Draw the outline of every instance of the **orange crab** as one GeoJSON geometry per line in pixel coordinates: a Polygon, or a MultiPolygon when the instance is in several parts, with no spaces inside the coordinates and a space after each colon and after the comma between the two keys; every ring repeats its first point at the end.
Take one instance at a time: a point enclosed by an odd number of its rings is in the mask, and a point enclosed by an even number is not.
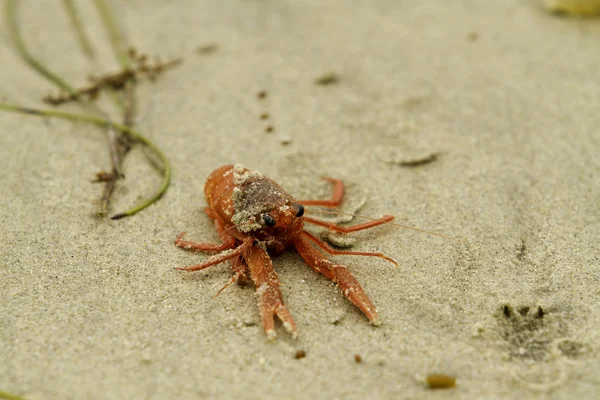
{"type": "Polygon", "coordinates": [[[334,231],[345,233],[363,230],[391,221],[394,217],[389,215],[364,223],[348,227],[343,227],[305,215],[304,206],[315,206],[335,207],[341,204],[344,194],[344,184],[340,179],[324,178],[334,184],[333,194],[330,200],[315,200],[297,201],[272,180],[255,171],[250,170],[239,165],[225,165],[213,171],[207,180],[204,190],[208,206],[204,211],[214,222],[217,232],[221,238],[222,244],[196,243],[183,240],[183,232],[174,240],[177,246],[187,250],[220,252],[201,264],[177,269],[185,271],[198,271],[230,259],[234,275],[230,282],[221,289],[219,293],[231,284],[251,278],[256,288],[259,311],[264,329],[269,339],[276,338],[274,316],[278,317],[287,331],[296,339],[297,335],[296,324],[284,304],[279,287],[279,280],[267,251],[280,252],[294,248],[312,269],[336,283],[348,299],[363,312],[373,325],[379,325],[378,312],[358,282],[345,266],[329,261],[319,249],[331,255],[345,254],[381,257],[394,263],[394,261],[380,253],[346,251],[336,250],[303,229],[305,222],[316,224],[334,231]]]}

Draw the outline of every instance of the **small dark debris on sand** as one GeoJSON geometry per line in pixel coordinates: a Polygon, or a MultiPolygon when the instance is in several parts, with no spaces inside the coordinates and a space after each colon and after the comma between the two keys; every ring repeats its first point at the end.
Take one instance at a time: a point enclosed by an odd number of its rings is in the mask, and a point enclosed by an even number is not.
{"type": "Polygon", "coordinates": [[[218,45],[215,43],[210,43],[203,45],[196,48],[196,53],[200,55],[207,55],[215,53],[218,49],[218,45]]]}
{"type": "Polygon", "coordinates": [[[334,84],[339,83],[340,79],[339,75],[333,72],[328,72],[315,80],[315,84],[322,86],[330,85],[334,84]]]}
{"type": "Polygon", "coordinates": [[[403,167],[417,167],[425,165],[431,163],[435,162],[439,157],[440,153],[436,152],[425,154],[425,155],[412,158],[401,159],[393,161],[393,163],[403,167]]]}
{"type": "Polygon", "coordinates": [[[474,42],[478,40],[479,38],[479,33],[475,31],[472,31],[467,34],[467,40],[471,42],[474,42]]]}
{"type": "Polygon", "coordinates": [[[432,374],[427,376],[426,380],[427,384],[430,389],[443,389],[454,388],[456,385],[456,378],[454,377],[442,374],[432,374]]]}

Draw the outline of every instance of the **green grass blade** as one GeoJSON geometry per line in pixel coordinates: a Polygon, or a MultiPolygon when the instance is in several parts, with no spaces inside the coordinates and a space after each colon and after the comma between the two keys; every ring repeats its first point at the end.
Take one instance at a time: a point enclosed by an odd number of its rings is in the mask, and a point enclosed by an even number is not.
{"type": "Polygon", "coordinates": [[[95,0],[95,4],[104,26],[107,31],[111,45],[113,49],[115,56],[123,69],[127,69],[130,65],[131,61],[127,53],[127,48],[126,46],[108,5],[104,0],[95,0]]]}
{"type": "Polygon", "coordinates": [[[0,399],[13,400],[25,400],[23,397],[6,392],[2,391],[0,391],[0,399]]]}
{"type": "Polygon", "coordinates": [[[51,71],[35,58],[31,55],[24,42],[20,32],[16,17],[17,11],[17,0],[7,0],[6,5],[6,21],[10,37],[14,44],[21,58],[32,68],[47,79],[79,100],[80,96],[76,89],[71,86],[58,75],[51,71]]]}
{"type": "Polygon", "coordinates": [[[93,59],[95,54],[80,18],[77,9],[73,0],[63,0],[63,3],[65,10],[71,21],[79,42],[80,47],[83,52],[88,58],[93,59]]]}
{"type": "Polygon", "coordinates": [[[87,122],[102,127],[106,127],[111,126],[123,132],[128,134],[133,138],[146,146],[154,152],[162,164],[162,169],[163,179],[159,188],[150,198],[138,205],[124,212],[118,213],[112,216],[111,219],[118,219],[133,215],[147,207],[162,197],[166,191],[171,181],[171,168],[168,160],[163,153],[154,143],[134,129],[124,125],[115,123],[98,117],[81,114],[76,114],[53,110],[42,110],[24,107],[16,105],[0,103],[0,110],[44,117],[51,117],[75,121],[87,122]]]}

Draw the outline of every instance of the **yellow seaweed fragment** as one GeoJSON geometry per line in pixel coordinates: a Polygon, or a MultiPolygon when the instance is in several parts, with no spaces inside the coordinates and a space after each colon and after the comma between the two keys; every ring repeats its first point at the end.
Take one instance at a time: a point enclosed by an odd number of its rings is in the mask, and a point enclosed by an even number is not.
{"type": "Polygon", "coordinates": [[[552,12],[557,13],[561,13],[578,16],[593,16],[600,15],[600,0],[544,0],[545,7],[552,12]]]}
{"type": "Polygon", "coordinates": [[[456,379],[455,377],[443,374],[429,374],[426,379],[427,386],[431,389],[445,389],[454,388],[456,385],[456,379]]]}

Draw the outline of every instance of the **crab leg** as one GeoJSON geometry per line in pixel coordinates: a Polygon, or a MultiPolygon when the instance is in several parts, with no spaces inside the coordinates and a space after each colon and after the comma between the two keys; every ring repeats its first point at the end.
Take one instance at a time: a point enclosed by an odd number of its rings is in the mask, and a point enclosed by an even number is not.
{"type": "Polygon", "coordinates": [[[325,227],[331,230],[342,233],[347,233],[354,232],[371,228],[380,225],[384,224],[393,220],[394,216],[389,215],[385,215],[380,218],[360,224],[349,226],[348,227],[336,225],[336,224],[319,220],[308,216],[303,216],[304,221],[310,223],[325,227]]]}
{"type": "MultiPolygon", "coordinates": [[[[185,232],[180,233],[175,241],[175,245],[186,250],[197,251],[220,251],[233,248],[236,242],[236,238],[226,232],[222,221],[215,217],[214,221],[215,227],[222,241],[222,244],[204,243],[199,243],[182,240],[185,232]]],[[[207,213],[213,219],[212,215],[207,213]]]]}
{"type": "Polygon", "coordinates": [[[234,283],[238,283],[244,285],[247,281],[248,277],[247,272],[248,274],[248,269],[241,254],[230,260],[231,265],[234,275],[229,282],[218,291],[214,297],[218,297],[224,290],[234,283]]]}
{"type": "Polygon", "coordinates": [[[329,260],[320,252],[311,245],[308,237],[302,233],[294,242],[296,250],[309,266],[313,268],[316,272],[320,273],[338,285],[344,295],[357,307],[361,310],[373,325],[379,325],[380,322],[377,310],[365,293],[360,284],[344,265],[335,264],[329,260]]]}
{"type": "MultiPolygon", "coordinates": [[[[385,215],[378,219],[348,227],[343,227],[332,223],[319,220],[305,215],[303,219],[307,222],[322,226],[337,232],[346,233],[367,229],[390,221],[394,219],[394,217],[389,215],[385,215]]],[[[342,180],[328,177],[322,179],[332,182],[334,186],[332,195],[330,200],[301,200],[297,202],[302,205],[311,206],[338,207],[342,202],[345,191],[345,187],[342,180]]]]}
{"type": "Polygon", "coordinates": [[[282,322],[285,329],[291,334],[294,339],[297,337],[296,325],[290,313],[284,305],[281,293],[279,287],[279,281],[276,273],[273,268],[272,262],[267,252],[261,247],[255,244],[245,249],[243,256],[246,263],[249,268],[251,277],[256,287],[256,295],[258,299],[258,306],[264,329],[269,339],[274,339],[276,335],[274,324],[274,316],[276,315],[282,322]]]}
{"type": "Polygon", "coordinates": [[[372,256],[382,258],[392,263],[397,266],[399,265],[392,259],[388,257],[381,253],[375,252],[360,252],[354,251],[338,250],[333,248],[327,244],[306,231],[302,231],[302,235],[314,243],[327,253],[331,255],[349,255],[368,256],[372,256]]]}
{"type": "Polygon", "coordinates": [[[328,177],[324,177],[323,179],[333,183],[334,185],[332,196],[330,200],[301,200],[297,202],[303,205],[313,206],[336,207],[340,205],[343,199],[344,195],[344,184],[342,180],[328,177]]]}
{"type": "Polygon", "coordinates": [[[176,267],[176,269],[190,272],[204,269],[220,263],[229,259],[231,259],[241,254],[248,248],[252,246],[253,240],[252,238],[248,238],[243,242],[237,248],[228,250],[215,255],[203,263],[187,267],[176,267]]]}

